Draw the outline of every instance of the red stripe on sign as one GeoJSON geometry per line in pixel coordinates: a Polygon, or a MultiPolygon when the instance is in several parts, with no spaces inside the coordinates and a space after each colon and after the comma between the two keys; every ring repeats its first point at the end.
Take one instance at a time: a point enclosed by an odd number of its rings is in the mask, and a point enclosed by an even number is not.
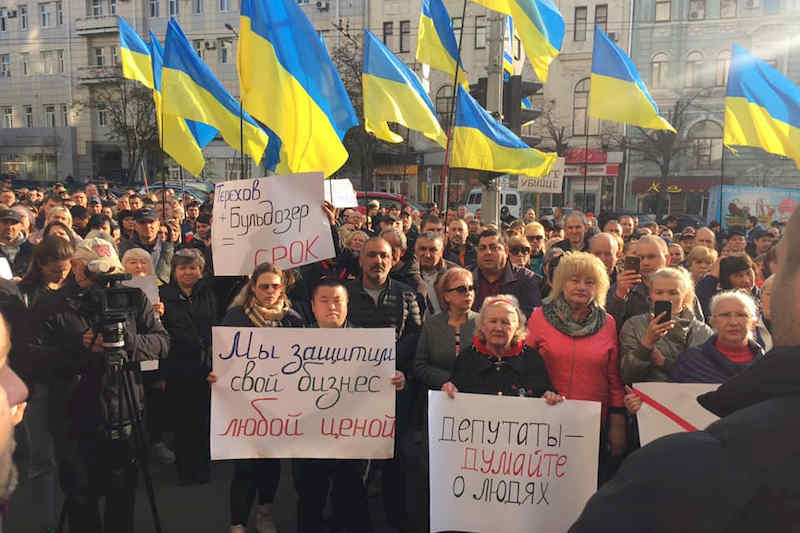
{"type": "Polygon", "coordinates": [[[698,429],[693,425],[662,404],[640,391],[634,388],[630,388],[642,401],[673,421],[686,431],[698,431],[698,429]]]}

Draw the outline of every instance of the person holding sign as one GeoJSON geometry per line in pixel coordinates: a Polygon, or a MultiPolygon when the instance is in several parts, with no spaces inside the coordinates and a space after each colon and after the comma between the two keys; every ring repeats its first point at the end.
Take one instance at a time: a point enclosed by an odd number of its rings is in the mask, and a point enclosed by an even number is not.
{"type": "MultiPolygon", "coordinates": [[[[303,327],[303,318],[291,308],[291,303],[285,292],[287,276],[281,269],[269,263],[262,263],[256,267],[248,281],[233,301],[222,322],[222,326],[247,327],[303,327]]],[[[259,504],[256,515],[259,531],[266,532],[276,532],[272,517],[272,504],[280,478],[280,461],[276,459],[248,459],[235,461],[234,477],[230,490],[231,522],[231,533],[242,533],[246,531],[252,503],[257,491],[259,504]]],[[[206,379],[213,385],[218,378],[211,372],[206,379]]]]}
{"type": "Polygon", "coordinates": [[[477,321],[477,334],[472,340],[471,346],[460,354],[456,360],[450,380],[442,385],[441,389],[453,399],[458,391],[483,394],[542,397],[550,404],[555,404],[565,399],[554,391],[544,361],[536,350],[522,343],[526,335],[524,316],[514,296],[500,295],[487,298],[482,305],[477,321]]]}
{"type": "Polygon", "coordinates": [[[693,284],[687,272],[682,269],[667,267],[657,270],[650,278],[650,298],[656,309],[665,309],[658,314],[648,313],[632,317],[623,325],[620,336],[621,371],[623,381],[627,383],[642,381],[667,381],[679,354],[688,348],[702,344],[714,333],[704,322],[695,318],[691,305],[694,300],[693,284]]]}

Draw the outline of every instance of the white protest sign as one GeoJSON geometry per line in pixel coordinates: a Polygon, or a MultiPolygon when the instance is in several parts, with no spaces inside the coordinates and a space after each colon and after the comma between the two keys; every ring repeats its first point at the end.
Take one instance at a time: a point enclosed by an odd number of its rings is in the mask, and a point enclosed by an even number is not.
{"type": "Polygon", "coordinates": [[[559,157],[553,166],[551,172],[545,176],[541,177],[532,177],[521,175],[518,178],[518,185],[517,190],[521,192],[554,193],[561,194],[562,192],[565,164],[565,158],[559,157]]]}
{"type": "Polygon", "coordinates": [[[124,280],[122,284],[129,287],[139,288],[144,293],[151,305],[153,305],[159,302],[158,279],[155,275],[151,275],[149,276],[138,276],[128,280],[124,280]]]}
{"type": "Polygon", "coordinates": [[[10,280],[13,278],[13,273],[7,258],[3,257],[0,257],[0,278],[10,280]]]}
{"type": "Polygon", "coordinates": [[[355,190],[350,180],[346,178],[341,179],[331,179],[325,180],[324,188],[325,200],[329,201],[335,208],[349,208],[358,206],[357,198],[355,190]]]}
{"type": "Polygon", "coordinates": [[[319,173],[306,173],[217,183],[215,189],[212,242],[214,267],[214,274],[218,276],[249,275],[257,264],[270,262],[283,269],[296,267],[330,258],[335,255],[329,222],[322,211],[323,193],[323,175],[319,173]]]}
{"type": "Polygon", "coordinates": [[[431,532],[448,531],[521,533],[566,531],[578,517],[589,497],[596,491],[597,483],[601,403],[571,400],[552,406],[541,399],[459,393],[451,400],[445,393],[430,391],[429,396],[429,427],[431,510],[431,532]]]}
{"type": "MultiPolygon", "coordinates": [[[[654,382],[634,383],[634,388],[640,391],[657,402],[678,417],[696,428],[702,430],[720,418],[701,406],[696,400],[698,396],[718,388],[719,384],[705,384],[654,382]]],[[[641,409],[637,412],[640,440],[642,446],[656,439],[669,434],[686,431],[679,423],[655,408],[643,402],[641,409]]]]}
{"type": "Polygon", "coordinates": [[[213,371],[218,381],[212,385],[211,420],[211,457],[216,460],[246,458],[366,458],[384,459],[393,457],[395,425],[395,390],[390,381],[395,371],[395,329],[250,328],[214,327],[213,332],[213,371]]]}

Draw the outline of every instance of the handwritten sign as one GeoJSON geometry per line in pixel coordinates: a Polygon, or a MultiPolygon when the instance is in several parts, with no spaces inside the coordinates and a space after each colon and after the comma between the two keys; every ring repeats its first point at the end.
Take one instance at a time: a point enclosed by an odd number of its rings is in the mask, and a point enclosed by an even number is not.
{"type": "Polygon", "coordinates": [[[542,177],[531,177],[520,175],[518,178],[518,191],[523,192],[550,193],[562,193],[563,181],[565,166],[565,162],[564,158],[558,158],[550,173],[542,177]]]}
{"type": "Polygon", "coordinates": [[[453,400],[441,392],[431,391],[429,395],[429,421],[431,516],[431,532],[446,531],[525,533],[533,531],[566,531],[579,515],[588,499],[596,491],[600,424],[600,403],[570,400],[552,407],[540,399],[458,393],[453,400]]]}
{"type": "Polygon", "coordinates": [[[216,183],[213,214],[214,226],[212,237],[214,275],[249,275],[257,264],[269,262],[285,269],[296,267],[330,258],[335,255],[329,223],[322,210],[323,195],[323,175],[319,172],[216,183]]]}
{"type": "MultiPolygon", "coordinates": [[[[642,392],[679,417],[698,429],[703,429],[720,418],[701,406],[696,399],[700,395],[718,388],[717,384],[668,383],[663,382],[645,382],[634,384],[634,388],[642,392]]],[[[637,412],[640,440],[642,446],[656,439],[669,434],[685,431],[678,423],[647,403],[643,403],[641,409],[637,412]]]]}
{"type": "Polygon", "coordinates": [[[324,185],[325,199],[330,202],[335,208],[344,208],[357,207],[358,203],[356,193],[351,181],[345,177],[341,179],[330,179],[326,180],[324,185]]]}
{"type": "Polygon", "coordinates": [[[250,328],[214,327],[213,332],[213,371],[218,380],[212,387],[211,428],[211,455],[214,460],[246,458],[392,458],[395,429],[395,391],[390,382],[395,370],[395,333],[393,329],[250,328]]]}
{"type": "Polygon", "coordinates": [[[144,293],[151,305],[158,303],[160,301],[158,287],[158,278],[154,275],[147,276],[138,276],[128,280],[124,280],[122,284],[129,287],[138,288],[144,293]]]}

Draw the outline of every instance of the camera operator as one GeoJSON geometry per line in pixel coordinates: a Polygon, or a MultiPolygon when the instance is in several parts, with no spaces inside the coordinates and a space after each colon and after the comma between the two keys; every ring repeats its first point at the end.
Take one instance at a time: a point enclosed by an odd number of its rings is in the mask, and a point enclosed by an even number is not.
{"type": "MultiPolygon", "coordinates": [[[[125,405],[122,375],[127,372],[133,383],[135,408],[140,410],[142,393],[139,377],[126,370],[113,371],[100,327],[108,320],[92,303],[115,289],[103,289],[102,275],[123,271],[112,244],[98,237],[82,241],[72,258],[72,269],[77,286],[50,294],[49,314],[44,317],[38,349],[30,352],[38,368],[49,380],[53,410],[51,418],[62,489],[65,494],[65,509],[70,531],[100,532],[104,531],[124,533],[132,531],[136,477],[136,460],[131,421],[133,417],[125,405]],[[105,520],[100,520],[99,499],[105,495],[105,520]]],[[[112,322],[124,322],[124,352],[130,362],[165,358],[168,351],[168,335],[146,298],[140,291],[134,302],[112,322]]]]}

